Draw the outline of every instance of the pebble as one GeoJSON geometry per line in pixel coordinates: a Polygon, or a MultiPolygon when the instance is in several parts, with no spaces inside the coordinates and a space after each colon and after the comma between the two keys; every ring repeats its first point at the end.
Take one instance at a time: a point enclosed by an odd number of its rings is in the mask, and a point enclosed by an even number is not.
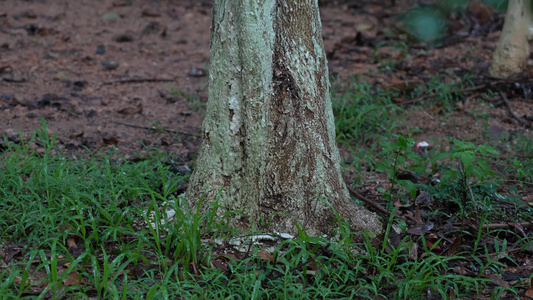
{"type": "Polygon", "coordinates": [[[107,61],[102,61],[101,64],[105,69],[110,70],[114,70],[118,68],[120,64],[119,63],[119,62],[112,60],[105,60],[107,61]]]}

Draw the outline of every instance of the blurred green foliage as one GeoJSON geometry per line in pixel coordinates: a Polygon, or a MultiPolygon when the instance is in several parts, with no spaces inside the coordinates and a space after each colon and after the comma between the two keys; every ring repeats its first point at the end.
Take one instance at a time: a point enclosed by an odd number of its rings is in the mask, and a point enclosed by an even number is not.
{"type": "MultiPolygon", "coordinates": [[[[416,6],[400,16],[400,20],[403,25],[403,29],[411,36],[420,41],[428,43],[434,43],[444,38],[446,34],[448,19],[451,13],[465,14],[472,0],[443,0],[431,5],[423,4],[416,4],[416,6]]],[[[508,0],[483,0],[481,1],[493,7],[496,12],[506,11],[508,0]]]]}

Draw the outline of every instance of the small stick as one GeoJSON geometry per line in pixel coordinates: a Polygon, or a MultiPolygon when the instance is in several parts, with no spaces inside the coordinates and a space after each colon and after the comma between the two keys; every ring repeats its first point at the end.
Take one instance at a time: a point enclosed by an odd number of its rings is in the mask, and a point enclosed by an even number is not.
{"type": "Polygon", "coordinates": [[[490,256],[491,257],[500,255],[503,253],[510,254],[508,253],[518,252],[522,250],[521,248],[516,248],[514,249],[506,250],[499,253],[497,252],[486,254],[478,255],[474,256],[470,255],[471,256],[465,256],[468,257],[484,258],[488,256],[490,256]]]}
{"type": "Polygon", "coordinates": [[[174,82],[175,80],[176,79],[160,78],[133,78],[131,79],[127,79],[114,81],[104,82],[103,85],[121,84],[138,83],[143,83],[147,82],[151,83],[156,82],[174,82]]]}
{"type": "MultiPolygon", "coordinates": [[[[346,185],[351,196],[355,197],[355,198],[364,202],[368,204],[373,207],[380,212],[386,215],[386,216],[390,216],[392,214],[386,208],[381,205],[362,195],[356,191],[347,184],[346,185]]],[[[398,217],[402,219],[407,223],[413,225],[413,222],[399,215],[395,215],[398,217]]]]}
{"type": "Polygon", "coordinates": [[[507,107],[512,117],[522,124],[529,128],[530,126],[531,128],[531,123],[526,121],[519,117],[513,109],[508,99],[503,91],[499,90],[499,92],[501,96],[503,101],[507,107]]]}
{"type": "MultiPolygon", "coordinates": [[[[518,223],[514,222],[509,222],[511,223],[500,223],[486,224],[482,225],[482,230],[488,230],[507,229],[511,229],[516,227],[516,225],[523,227],[529,228],[533,228],[533,222],[522,222],[518,223]]],[[[479,228],[473,224],[467,224],[467,226],[474,230],[478,230],[479,228]]],[[[454,222],[453,226],[458,226],[461,224],[455,223],[454,222]]]]}
{"type": "Polygon", "coordinates": [[[162,130],[166,132],[175,133],[196,137],[201,137],[199,134],[189,133],[176,130],[168,129],[165,128],[159,129],[154,126],[144,126],[133,124],[125,123],[114,121],[113,122],[113,123],[124,126],[142,129],[152,130],[156,131],[158,130],[162,130]]]}
{"type": "Polygon", "coordinates": [[[381,205],[377,203],[362,195],[356,191],[347,184],[347,187],[350,194],[352,196],[359,200],[360,200],[368,204],[373,207],[380,212],[386,214],[386,215],[390,215],[390,212],[385,208],[381,205]]]}
{"type": "MultiPolygon", "coordinates": [[[[428,98],[433,97],[436,95],[434,89],[429,90],[426,94],[412,100],[402,101],[398,103],[402,105],[409,104],[413,104],[419,101],[424,100],[428,98]]],[[[488,86],[484,84],[484,85],[475,86],[461,89],[454,92],[455,93],[463,92],[464,93],[477,91],[483,89],[487,87],[488,86]]]]}

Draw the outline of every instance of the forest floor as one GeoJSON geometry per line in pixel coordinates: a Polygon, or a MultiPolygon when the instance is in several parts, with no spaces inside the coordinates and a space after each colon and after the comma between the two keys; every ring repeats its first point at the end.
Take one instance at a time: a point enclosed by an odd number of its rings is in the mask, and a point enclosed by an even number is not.
{"type": "MultiPolygon", "coordinates": [[[[410,150],[400,144],[382,143],[379,138],[405,136],[409,143],[428,142],[428,149],[450,149],[453,139],[474,143],[461,150],[476,152],[475,164],[489,162],[494,177],[504,179],[493,192],[477,183],[485,182],[484,174],[471,173],[473,180],[462,186],[493,198],[493,206],[506,213],[483,221],[489,230],[508,230],[518,237],[488,233],[476,241],[495,251],[504,239],[508,244],[498,272],[483,274],[495,287],[508,288],[514,286],[520,295],[525,295],[527,287],[523,282],[532,275],[531,247],[525,247],[531,236],[530,212],[533,201],[533,165],[531,125],[533,114],[531,67],[523,78],[503,79],[489,76],[488,70],[503,22],[503,14],[475,1],[461,13],[450,13],[445,20],[447,31],[440,39],[430,44],[419,42],[411,36],[400,16],[413,6],[409,1],[397,1],[396,6],[370,1],[333,1],[321,6],[324,43],[332,84],[334,110],[338,117],[337,128],[347,179],[358,191],[358,197],[391,208],[383,198],[388,195],[391,199],[400,195],[399,184],[409,193],[409,185],[405,180],[418,184],[428,183],[439,170],[422,176],[404,162],[390,161],[395,168],[392,176],[378,167],[387,159],[381,156],[385,147],[397,147],[396,151],[420,153],[420,147],[410,150]],[[483,150],[479,145],[489,145],[501,153],[497,160],[478,159],[483,150]],[[403,182],[394,186],[393,182],[402,176],[403,182]],[[349,119],[358,115],[357,126],[349,119]],[[361,94],[372,95],[367,100],[361,94]],[[383,121],[393,118],[394,123],[383,121]]],[[[10,143],[28,142],[45,119],[50,136],[58,134],[53,152],[76,157],[116,148],[119,156],[131,161],[142,161],[155,149],[187,166],[198,151],[207,96],[211,0],[152,1],[115,0],[89,1],[36,0],[32,1],[3,0],[0,9],[0,134],[7,138],[0,142],[0,149],[7,151],[10,143]]],[[[421,207],[406,200],[393,203],[402,218],[412,222],[409,232],[419,244],[421,239],[444,240],[435,253],[450,255],[473,243],[457,233],[449,234],[446,230],[482,225],[475,215],[464,217],[446,217],[436,214],[424,219],[438,208],[451,214],[449,206],[459,206],[457,212],[468,209],[459,202],[445,204],[437,190],[427,192],[440,202],[421,207]]],[[[455,266],[455,273],[469,274],[468,266],[455,266]]],[[[33,144],[38,153],[45,153],[45,146],[33,144]]],[[[460,165],[456,175],[465,177],[460,165]]],[[[10,258],[23,260],[14,253],[10,258]]]]}

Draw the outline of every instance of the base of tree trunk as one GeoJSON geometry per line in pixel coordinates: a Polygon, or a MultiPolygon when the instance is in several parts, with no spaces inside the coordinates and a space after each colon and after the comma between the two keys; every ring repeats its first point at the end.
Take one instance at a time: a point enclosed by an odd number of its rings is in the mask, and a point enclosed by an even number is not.
{"type": "Polygon", "coordinates": [[[533,17],[531,0],[509,0],[504,26],[502,30],[501,36],[494,54],[490,72],[492,76],[505,78],[519,75],[524,73],[530,53],[530,48],[529,44],[531,40],[531,35],[533,23],[533,17]]]}
{"type": "Polygon", "coordinates": [[[203,199],[203,212],[216,200],[222,211],[240,211],[229,219],[230,224],[246,229],[256,229],[297,234],[297,224],[312,235],[335,235],[338,229],[337,214],[348,221],[353,231],[381,232],[381,223],[375,214],[356,204],[350,199],[341,175],[339,153],[336,145],[334,120],[331,105],[327,65],[322,40],[317,0],[261,1],[216,0],[213,9],[213,21],[211,37],[211,59],[207,113],[203,125],[204,139],[186,197],[190,206],[196,206],[203,199]]]}

